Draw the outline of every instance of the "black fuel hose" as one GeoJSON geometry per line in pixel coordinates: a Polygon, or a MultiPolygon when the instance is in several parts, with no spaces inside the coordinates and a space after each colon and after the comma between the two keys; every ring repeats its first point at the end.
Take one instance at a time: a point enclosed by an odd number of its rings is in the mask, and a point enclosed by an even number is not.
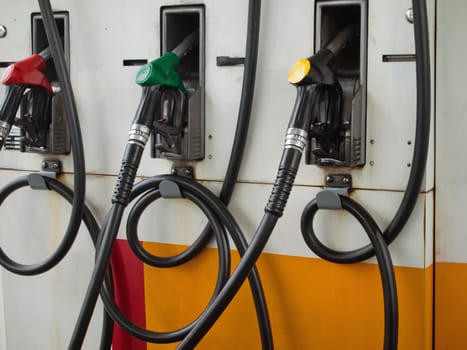
{"type": "MultiPolygon", "coordinates": [[[[137,258],[146,264],[154,267],[167,268],[172,266],[165,266],[163,259],[150,253],[143,248],[138,238],[138,224],[142,214],[149,205],[155,201],[163,197],[160,189],[153,189],[152,191],[148,191],[138,198],[136,202],[132,207],[128,215],[126,228],[128,244],[137,258]]],[[[228,241],[223,243],[221,237],[226,237],[225,229],[217,216],[213,215],[204,202],[200,201],[198,197],[193,195],[191,192],[181,191],[180,196],[193,202],[208,218],[209,223],[214,233],[217,241],[217,245],[224,255],[229,255],[229,246],[228,241]]],[[[223,257],[224,263],[219,262],[223,267],[224,272],[222,274],[223,277],[219,277],[217,281],[222,281],[223,285],[230,274],[230,262],[223,257]]],[[[173,179],[170,183],[176,183],[173,179]]]]}
{"type": "Polygon", "coordinates": [[[284,147],[275,182],[265,208],[265,213],[249,245],[243,255],[239,263],[219,295],[206,309],[201,316],[199,321],[177,348],[181,350],[193,349],[214,324],[232,300],[254,267],[268,240],[278,220],[283,214],[299,168],[303,152],[307,143],[308,135],[308,128],[311,122],[311,111],[320,95],[313,85],[297,86],[297,95],[286,134],[284,147]]]}
{"type": "Polygon", "coordinates": [[[60,84],[64,95],[66,111],[69,117],[68,124],[71,137],[71,147],[73,154],[74,176],[74,183],[75,191],[73,199],[70,219],[63,238],[54,252],[48,257],[42,261],[31,265],[26,265],[18,263],[9,258],[4,251],[0,248],[0,263],[3,267],[12,272],[21,275],[36,275],[48,271],[61,261],[71,247],[75,239],[78,232],[83,214],[85,197],[85,174],[84,155],[80,128],[77,110],[69,77],[56,24],[53,15],[50,4],[48,0],[38,0],[41,10],[45,27],[60,84]]]}
{"type": "Polygon", "coordinates": [[[425,0],[413,0],[414,26],[414,31],[416,54],[417,111],[415,143],[411,170],[404,196],[394,217],[382,235],[378,227],[371,216],[357,203],[349,198],[341,197],[342,208],[356,217],[363,226],[372,243],[361,248],[349,251],[339,251],[329,248],[320,241],[313,229],[313,219],[319,208],[316,200],[311,201],[302,213],[301,230],[306,243],[315,254],[324,259],[335,263],[346,264],[360,262],[376,255],[378,261],[383,287],[385,314],[385,325],[384,350],[390,350],[397,349],[398,337],[398,317],[397,292],[393,269],[387,246],[396,239],[412,214],[418,198],[425,171],[429,144],[430,126],[431,89],[428,20],[425,0]],[[387,257],[381,256],[383,251],[387,257]]]}
{"type": "MultiPolygon", "coordinates": [[[[429,146],[430,129],[431,87],[428,21],[426,5],[425,0],[413,0],[414,30],[416,57],[417,112],[416,123],[416,130],[412,165],[406,189],[403,198],[395,215],[383,234],[385,239],[388,244],[392,243],[397,237],[409,219],[417,201],[423,180],[425,171],[429,146]]],[[[338,263],[353,263],[363,261],[375,255],[374,247],[370,244],[354,250],[344,252],[334,250],[324,246],[312,232],[309,234],[310,240],[309,245],[313,252],[324,259],[338,263]]]]}
{"type": "Polygon", "coordinates": [[[270,213],[266,213],[263,218],[248,248],[245,252],[235,270],[217,298],[209,305],[199,319],[195,326],[191,331],[184,339],[177,349],[193,349],[214,324],[221,314],[225,310],[240,288],[250,273],[258,258],[265,246],[277,222],[278,217],[270,213]]]}
{"type": "MultiPolygon", "coordinates": [[[[373,218],[360,204],[348,197],[340,196],[341,205],[343,209],[347,211],[355,217],[359,222],[368,236],[375,251],[381,278],[383,290],[384,306],[384,350],[396,350],[398,342],[398,304],[397,291],[394,270],[387,242],[385,241],[380,229],[373,218]]],[[[311,248],[310,234],[310,230],[313,226],[313,222],[315,215],[319,209],[318,203],[315,198],[306,206],[302,215],[301,224],[302,234],[307,245],[311,248]]]]}
{"type": "Polygon", "coordinates": [[[258,55],[261,9],[261,0],[249,0],[246,50],[241,97],[238,115],[238,122],[236,128],[233,146],[223,185],[219,197],[223,203],[228,204],[232,196],[233,192],[239,173],[246,144],[249,127],[254,96],[255,83],[258,55]]]}
{"type": "MultiPolygon", "coordinates": [[[[4,251],[0,248],[0,265],[12,272],[21,275],[36,275],[48,271],[61,261],[69,251],[75,240],[79,229],[85,208],[85,170],[84,153],[81,132],[76,104],[66,62],[64,57],[62,44],[49,0],[38,0],[51,53],[54,61],[57,74],[64,97],[64,102],[65,108],[68,118],[68,127],[70,135],[71,150],[73,155],[74,177],[74,192],[71,199],[72,208],[69,222],[62,240],[54,252],[43,261],[30,265],[26,265],[18,263],[9,258],[4,251]]],[[[105,321],[106,332],[101,339],[101,345],[111,344],[113,325],[106,316],[105,321]]]]}
{"type": "MultiPolygon", "coordinates": [[[[253,103],[257,64],[258,56],[261,10],[261,0],[249,0],[247,28],[246,51],[244,65],[243,81],[235,134],[230,157],[219,197],[224,204],[228,205],[233,193],[240,169],[246,145],[251,117],[251,112],[253,103]]],[[[172,257],[162,257],[158,260],[165,266],[178,266],[187,262],[196,256],[206,245],[212,236],[212,230],[207,225],[192,245],[182,252],[172,257]]]]}
{"type": "MultiPolygon", "coordinates": [[[[241,160],[244,153],[249,123],[251,118],[251,112],[254,90],[259,40],[260,8],[261,0],[250,0],[249,5],[245,67],[237,127],[226,177],[220,194],[221,202],[227,204],[230,200],[240,167],[241,160]]],[[[272,333],[266,304],[258,273],[255,268],[252,273],[250,282],[257,312],[263,349],[273,349],[272,333]]],[[[142,329],[133,324],[120,312],[111,299],[106,296],[104,290],[103,299],[109,311],[113,314],[113,318],[125,329],[131,334],[147,341],[160,342],[166,342],[170,339],[179,339],[182,333],[178,332],[163,334],[142,329]]],[[[143,257],[143,261],[147,262],[154,266],[163,267],[172,267],[180,265],[194,258],[212,237],[212,228],[208,225],[199,237],[187,250],[173,257],[147,257],[148,254],[142,253],[147,259],[143,257]]],[[[248,242],[237,233],[235,240],[240,253],[246,249],[248,242]]],[[[130,222],[129,227],[136,227],[130,222]]]]}
{"type": "MultiPolygon", "coordinates": [[[[268,203],[266,207],[266,212],[244,256],[219,296],[205,311],[196,326],[185,338],[177,349],[182,350],[193,349],[212,326],[228,305],[235,295],[262,251],[278,219],[282,214],[289,196],[305,145],[308,136],[307,132],[310,121],[306,117],[312,113],[305,113],[310,105],[314,105],[312,92],[306,96],[308,86],[298,86],[297,97],[287,135],[286,142],[276,181],[268,203]]],[[[402,206],[404,213],[399,211],[391,230],[401,229],[409,218],[417,198],[424,172],[426,162],[429,138],[430,115],[430,81],[428,37],[426,8],[423,0],[413,0],[415,23],[415,37],[417,53],[417,127],[421,128],[417,137],[413,168],[410,183],[414,182],[419,185],[415,190],[411,189],[407,192],[402,206]]],[[[387,277],[391,273],[390,262],[381,260],[383,264],[380,268],[385,271],[385,277],[381,271],[386,296],[398,297],[396,293],[389,292],[391,286],[387,277]]],[[[386,317],[397,317],[397,309],[393,300],[392,306],[386,301],[386,317]]],[[[385,338],[385,346],[393,346],[393,342],[391,337],[395,336],[397,345],[397,334],[393,328],[388,328],[389,335],[385,338]]],[[[372,245],[362,248],[370,253],[364,252],[361,257],[369,254],[365,259],[376,254],[372,245]]],[[[387,319],[388,324],[393,323],[387,319]]]]}
{"type": "MultiPolygon", "coordinates": [[[[48,190],[58,194],[71,204],[73,203],[74,195],[73,191],[64,184],[54,179],[38,174],[31,174],[34,176],[41,176],[48,190]]],[[[30,175],[18,177],[0,189],[0,205],[4,202],[7,197],[11,195],[16,191],[22,188],[30,186],[30,175]]],[[[113,331],[113,322],[104,309],[104,315],[99,349],[104,350],[110,350],[111,348],[113,331]]],[[[82,219],[90,235],[92,242],[96,246],[100,229],[96,220],[89,208],[84,203],[83,210],[83,214],[82,219]]],[[[111,268],[109,268],[109,272],[105,280],[105,286],[109,294],[113,296],[113,283],[111,273],[111,268]]]]}
{"type": "MultiPolygon", "coordinates": [[[[191,329],[197,320],[182,328],[174,331],[166,332],[160,332],[148,330],[140,327],[135,324],[124,315],[120,310],[106,290],[102,288],[101,296],[107,311],[116,322],[121,327],[130,334],[144,341],[156,343],[171,343],[181,340],[191,329]]],[[[193,191],[186,190],[182,190],[183,197],[191,201],[200,208],[207,217],[212,226],[218,247],[219,267],[217,280],[212,299],[216,297],[224,285],[230,274],[230,253],[228,240],[224,228],[224,226],[219,217],[210,209],[208,204],[193,193],[193,191]]],[[[145,207],[155,200],[161,197],[161,193],[158,187],[159,182],[156,187],[149,188],[147,193],[142,197],[132,209],[133,217],[138,217],[144,211],[145,207]]],[[[132,233],[128,234],[130,245],[135,245],[134,239],[136,234],[136,228],[131,228],[132,233]]],[[[142,261],[150,265],[154,266],[150,257],[146,256],[150,253],[146,253],[142,261]]]]}
{"type": "MultiPolygon", "coordinates": [[[[130,212],[127,225],[127,231],[128,241],[133,250],[142,261],[152,266],[161,267],[169,267],[160,263],[160,257],[155,256],[148,252],[138,243],[137,228],[140,217],[146,207],[155,200],[161,198],[161,192],[158,186],[163,182],[170,182],[179,188],[183,198],[191,200],[205,213],[215,233],[216,239],[225,226],[242,257],[245,252],[248,244],[234,218],[220,199],[205,187],[187,178],[170,175],[163,175],[150,178],[136,184],[132,192],[131,199],[139,197],[137,202],[130,212]]],[[[170,332],[159,332],[147,330],[139,327],[126,318],[103,289],[101,294],[106,309],[117,324],[129,333],[142,340],[155,343],[169,343],[182,340],[198,322],[199,318],[184,328],[170,332]]],[[[269,319],[263,290],[257,269],[253,268],[249,276],[249,281],[256,309],[260,330],[262,349],[273,349],[272,338],[269,326],[269,319]]],[[[208,305],[210,305],[225,284],[230,273],[230,260],[228,266],[221,254],[229,254],[227,245],[218,239],[219,257],[219,270],[223,274],[219,274],[213,297],[208,305]],[[226,247],[227,251],[223,252],[226,247]]]]}
{"type": "MultiPolygon", "coordinates": [[[[152,201],[160,196],[159,185],[163,180],[175,183],[180,189],[184,197],[194,202],[205,213],[213,227],[219,248],[219,273],[213,297],[208,305],[211,305],[213,300],[224,286],[230,271],[230,266],[228,242],[225,238],[223,226],[228,230],[241,255],[249,247],[239,227],[225,205],[210,191],[196,182],[186,178],[170,175],[154,177],[143,181],[135,185],[128,202],[146,192],[133,212],[135,222],[129,224],[137,228],[137,219],[147,205],[152,201]]],[[[96,260],[96,265],[80,315],[68,349],[77,349],[81,347],[92,312],[95,304],[94,300],[96,291],[99,292],[99,279],[105,274],[104,267],[110,258],[111,250],[120,222],[124,206],[120,203],[114,203],[103,228],[96,260]],[[88,300],[93,300],[93,304],[88,300]]],[[[114,321],[130,334],[142,340],[157,343],[170,343],[183,339],[190,330],[199,323],[199,318],[190,324],[178,330],[167,332],[160,332],[144,329],[136,325],[123,314],[104,287],[101,291],[101,296],[107,311],[114,321]]],[[[262,349],[273,349],[272,337],[268,329],[269,321],[264,294],[257,270],[253,268],[249,277],[250,284],[259,321],[262,344],[262,349]]],[[[142,261],[154,265],[150,257],[142,261]]],[[[136,229],[132,228],[132,232],[137,235],[136,229]]],[[[133,241],[138,237],[132,237],[129,244],[133,241]]]]}
{"type": "MultiPolygon", "coordinates": [[[[94,308],[105,271],[105,267],[109,260],[114,240],[121,221],[124,207],[128,204],[131,190],[142,152],[134,145],[126,149],[116,189],[112,200],[113,205],[108,215],[108,219],[102,230],[102,239],[96,259],[96,267],[92,275],[88,289],[69,347],[71,349],[76,349],[81,346],[94,308]]],[[[260,10],[260,0],[250,0],[249,5],[247,50],[242,99],[240,104],[239,119],[232,155],[227,176],[226,187],[223,187],[224,197],[230,199],[233,190],[232,183],[236,182],[241,160],[245,146],[248,127],[250,118],[254,86],[258,46],[260,10]]],[[[266,305],[259,280],[257,275],[254,279],[259,286],[258,294],[261,298],[255,297],[255,304],[259,313],[261,337],[264,349],[272,349],[272,334],[266,305]]],[[[167,266],[176,266],[193,258],[207,243],[212,236],[212,231],[207,227],[191,247],[175,257],[164,258],[167,266]]],[[[146,127],[150,129],[152,125],[142,122],[146,127]]]]}

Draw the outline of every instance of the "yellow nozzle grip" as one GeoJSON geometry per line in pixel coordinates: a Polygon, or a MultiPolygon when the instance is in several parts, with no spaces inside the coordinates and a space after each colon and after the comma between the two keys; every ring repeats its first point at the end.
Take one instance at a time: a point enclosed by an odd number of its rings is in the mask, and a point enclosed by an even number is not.
{"type": "Polygon", "coordinates": [[[294,84],[300,83],[309,73],[311,69],[311,64],[309,60],[307,59],[300,59],[295,62],[295,63],[291,68],[288,75],[288,79],[289,83],[294,84]]]}

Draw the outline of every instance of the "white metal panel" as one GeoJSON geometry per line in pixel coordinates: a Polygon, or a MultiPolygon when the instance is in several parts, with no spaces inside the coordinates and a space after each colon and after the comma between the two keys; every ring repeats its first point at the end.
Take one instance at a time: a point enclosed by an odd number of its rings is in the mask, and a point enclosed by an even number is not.
{"type": "Polygon", "coordinates": [[[0,24],[7,26],[8,33],[6,37],[0,40],[0,61],[15,61],[23,58],[30,54],[31,50],[31,34],[30,13],[38,10],[37,8],[36,1],[21,1],[20,3],[16,3],[9,1],[1,1],[2,10],[0,14],[0,24]]]}
{"type": "MultiPolygon", "coordinates": [[[[392,1],[388,2],[370,2],[369,27],[369,55],[368,72],[369,80],[368,115],[367,164],[362,170],[352,170],[355,188],[387,189],[405,189],[412,159],[415,118],[415,66],[414,62],[404,63],[382,63],[382,54],[407,53],[414,53],[413,42],[413,26],[405,19],[405,12],[410,6],[410,1],[392,1]],[[389,28],[397,28],[396,36],[389,28]],[[381,21],[383,17],[390,21],[381,21]]],[[[255,182],[271,182],[279,159],[284,135],[295,97],[295,88],[286,85],[287,71],[296,59],[310,55],[313,42],[313,3],[299,4],[295,3],[287,7],[275,2],[265,6],[266,18],[263,22],[262,38],[264,42],[261,53],[253,123],[249,146],[241,176],[242,181],[255,182]],[[280,21],[286,15],[294,21],[280,21]]],[[[325,173],[342,170],[323,169],[314,166],[304,166],[297,178],[299,184],[322,185],[325,173]]],[[[429,175],[426,188],[432,188],[433,152],[431,152],[428,171],[429,175]]],[[[432,8],[434,3],[430,2],[432,8]]]]}
{"type": "MultiPolygon", "coordinates": [[[[149,206],[142,216],[138,228],[138,238],[144,241],[186,245],[191,244],[198,236],[206,224],[206,219],[200,210],[187,200],[181,199],[160,199],[149,206]]],[[[317,257],[308,248],[303,240],[300,229],[300,218],[305,205],[314,198],[319,190],[313,187],[295,186],[284,214],[273,233],[266,247],[265,252],[284,255],[317,257]]],[[[394,265],[423,268],[425,264],[426,254],[431,256],[431,251],[425,252],[425,212],[432,208],[426,204],[425,195],[420,195],[420,199],[409,222],[399,237],[391,246],[394,265]]],[[[317,214],[315,225],[316,233],[332,248],[345,250],[358,248],[368,243],[368,239],[358,222],[345,212],[324,211],[317,214]]],[[[250,241],[264,213],[264,208],[272,188],[269,184],[242,184],[237,185],[232,202],[229,207],[244,233],[248,241],[250,241]]],[[[377,191],[359,191],[352,192],[352,197],[365,207],[383,229],[390,223],[403,195],[397,192],[377,191]]],[[[112,188],[115,177],[91,177],[92,188],[112,188]]],[[[107,197],[91,190],[88,194],[89,201],[99,208],[109,207],[107,197]]],[[[216,194],[222,184],[215,182],[202,182],[216,194]]],[[[125,238],[125,219],[119,233],[119,238],[125,238]]],[[[98,215],[103,216],[104,210],[98,215]]]]}
{"type": "MultiPolygon", "coordinates": [[[[71,73],[81,118],[88,173],[114,174],[119,170],[120,155],[124,148],[127,132],[139,100],[140,88],[133,82],[137,67],[122,67],[122,60],[126,58],[155,58],[159,53],[159,2],[149,1],[140,2],[137,6],[125,1],[114,3],[116,11],[109,11],[107,1],[88,2],[53,2],[56,10],[70,10],[71,36],[71,73]]],[[[413,147],[407,143],[413,140],[415,117],[415,94],[414,63],[382,63],[381,56],[387,53],[413,53],[413,27],[405,20],[405,12],[411,2],[407,0],[371,2],[369,11],[368,122],[368,149],[367,164],[362,170],[352,170],[356,188],[404,189],[408,175],[413,147]]],[[[273,1],[264,3],[256,96],[247,154],[240,176],[242,181],[264,183],[273,181],[286,127],[293,105],[295,91],[286,81],[288,69],[296,59],[312,54],[313,34],[313,2],[302,0],[293,2],[273,1]]],[[[243,56],[244,52],[247,1],[205,1],[207,14],[206,71],[206,134],[213,137],[206,140],[206,160],[194,163],[198,179],[222,180],[228,160],[235,127],[243,71],[242,67],[215,67],[215,57],[219,55],[243,56]]],[[[2,152],[2,166],[6,168],[38,169],[42,156],[24,154],[19,163],[16,152],[2,152]]],[[[331,170],[307,165],[296,181],[301,184],[321,185],[325,173],[331,170]]],[[[146,175],[169,172],[171,162],[150,159],[147,151],[139,173],[146,175]]],[[[12,25],[10,32],[16,38],[29,36],[28,22],[24,18],[21,25],[12,25]]],[[[18,15],[37,10],[34,0],[8,10],[18,15]]],[[[9,42],[0,40],[0,53],[10,49],[9,42]]],[[[66,170],[72,171],[71,157],[63,157],[66,170]]],[[[166,1],[161,4],[175,4],[194,3],[184,1],[166,1]]],[[[22,54],[26,52],[12,46],[22,54]]]]}
{"type": "Polygon", "coordinates": [[[427,193],[425,197],[425,259],[425,267],[428,267],[434,263],[434,246],[435,234],[434,236],[435,228],[435,191],[430,191],[432,192],[427,193]]]}
{"type": "Polygon", "coordinates": [[[465,68],[465,57],[467,57],[467,48],[463,44],[467,27],[464,14],[465,1],[455,0],[448,2],[438,2],[437,23],[438,30],[437,51],[437,111],[436,132],[437,136],[436,151],[436,260],[440,262],[467,262],[467,240],[465,220],[465,198],[467,194],[467,161],[464,155],[466,146],[465,130],[467,129],[467,100],[465,96],[465,82],[467,78],[467,72],[465,68]]]}
{"type": "MultiPolygon", "coordinates": [[[[283,216],[279,221],[266,248],[267,252],[284,255],[305,256],[316,257],[305,244],[300,231],[300,220],[303,210],[307,203],[313,199],[319,190],[309,187],[295,186],[283,216]]],[[[332,248],[340,250],[356,249],[370,242],[357,221],[348,214],[342,211],[326,211],[317,213],[314,227],[319,237],[332,248]]],[[[425,228],[424,217],[425,205],[424,196],[421,195],[412,218],[404,229],[399,237],[390,247],[394,264],[400,266],[424,268],[424,242],[425,228]]],[[[249,238],[256,228],[263,213],[263,209],[272,187],[268,185],[250,184],[252,185],[240,184],[237,189],[231,208],[236,217],[242,225],[249,238]]],[[[355,191],[351,196],[367,209],[382,229],[384,230],[393,216],[401,200],[401,194],[396,192],[376,191],[355,191]]],[[[376,261],[372,258],[371,263],[376,261]]]]}
{"type": "Polygon", "coordinates": [[[7,335],[6,331],[5,314],[4,298],[3,293],[3,274],[0,270],[0,324],[0,350],[6,350],[6,341],[7,335]]]}
{"type": "MultiPolygon", "coordinates": [[[[92,3],[78,3],[70,1],[66,3],[56,3],[53,9],[70,11],[71,40],[71,75],[80,114],[87,162],[87,171],[91,173],[104,174],[114,174],[119,170],[120,157],[127,139],[127,133],[140,98],[140,89],[135,83],[135,77],[138,67],[122,67],[122,60],[126,58],[156,58],[159,54],[159,7],[164,4],[182,4],[194,2],[178,1],[164,3],[151,1],[139,2],[137,7],[131,2],[121,1],[112,5],[120,10],[118,16],[108,9],[108,2],[98,1],[92,3]]],[[[207,152],[211,152],[212,158],[205,175],[200,173],[200,177],[215,178],[219,179],[223,177],[233,134],[237,112],[242,76],[242,69],[237,67],[222,69],[215,66],[215,58],[219,55],[244,56],[245,46],[247,2],[214,1],[212,10],[207,3],[207,11],[214,13],[227,12],[229,16],[209,16],[206,20],[208,34],[206,60],[207,65],[206,82],[208,88],[206,96],[206,111],[211,117],[207,119],[207,133],[217,134],[207,146],[207,152]]],[[[15,152],[4,152],[1,165],[8,168],[37,169],[40,164],[41,157],[34,155],[25,155],[19,165],[17,161],[15,152]]],[[[172,163],[162,160],[151,160],[147,151],[145,161],[141,166],[140,174],[150,175],[169,171],[172,163]]],[[[62,157],[65,169],[72,171],[71,157],[62,157]]],[[[23,7],[16,12],[28,12],[23,7]]],[[[12,29],[25,30],[21,27],[12,29]]]]}
{"type": "Polygon", "coordinates": [[[437,50],[436,46],[438,41],[437,38],[437,9],[436,7],[438,2],[434,0],[429,0],[427,3],[427,8],[429,24],[430,50],[431,84],[431,116],[430,137],[429,150],[425,175],[424,191],[435,190],[435,177],[436,155],[435,151],[436,147],[436,111],[435,107],[437,102],[437,95],[436,91],[437,85],[437,77],[436,73],[437,65],[437,50]]]}

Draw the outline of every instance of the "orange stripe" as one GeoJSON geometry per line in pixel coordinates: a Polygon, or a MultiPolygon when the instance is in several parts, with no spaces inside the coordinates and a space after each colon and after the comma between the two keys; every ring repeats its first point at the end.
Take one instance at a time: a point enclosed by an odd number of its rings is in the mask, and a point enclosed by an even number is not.
{"type": "Polygon", "coordinates": [[[436,263],[435,270],[436,281],[435,288],[435,296],[436,300],[435,307],[435,342],[437,350],[467,349],[467,335],[466,331],[467,327],[467,264],[455,263],[436,263]]]}
{"type": "Polygon", "coordinates": [[[433,337],[434,331],[433,327],[434,323],[434,277],[434,270],[433,265],[429,265],[431,266],[425,270],[425,300],[424,298],[425,306],[424,318],[425,322],[425,349],[433,349],[433,337]]]}
{"type": "MultiPolygon", "coordinates": [[[[318,259],[265,254],[259,260],[259,267],[270,311],[276,349],[360,349],[381,349],[383,334],[383,301],[378,266],[371,264],[339,265],[328,263],[318,259]]],[[[215,249],[207,249],[198,257],[184,266],[171,269],[155,269],[145,266],[145,285],[147,326],[153,329],[164,330],[182,326],[199,314],[206,305],[214,285],[217,271],[217,257],[215,249]]],[[[432,269],[396,267],[400,310],[399,350],[431,350],[431,325],[432,295],[425,291],[432,287],[432,269]]],[[[260,342],[254,309],[248,286],[243,286],[240,292],[197,349],[260,349],[260,342]]],[[[179,252],[185,247],[164,244],[144,243],[145,249],[165,256],[179,252]]],[[[162,345],[150,344],[147,350],[173,349],[174,345],[162,345]]],[[[238,262],[238,254],[234,253],[234,263],[238,262]]]]}

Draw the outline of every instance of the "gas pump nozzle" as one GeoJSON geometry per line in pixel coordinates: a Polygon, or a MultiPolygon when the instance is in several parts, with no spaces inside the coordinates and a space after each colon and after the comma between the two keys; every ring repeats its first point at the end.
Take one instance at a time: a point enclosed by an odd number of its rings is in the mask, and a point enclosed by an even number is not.
{"type": "Polygon", "coordinates": [[[153,130],[157,113],[160,109],[162,92],[166,89],[176,89],[180,90],[184,93],[186,90],[180,77],[177,70],[180,64],[180,60],[199,40],[199,32],[193,32],[183,40],[171,51],[165,53],[159,58],[143,66],[138,72],[136,78],[136,83],[142,87],[142,95],[131,128],[129,132],[128,143],[122,160],[122,164],[112,200],[115,203],[127,205],[131,191],[141,159],[144,148],[153,130]]]}
{"type": "Polygon", "coordinates": [[[349,26],[338,33],[325,47],[321,49],[314,55],[306,59],[299,59],[292,67],[288,76],[288,81],[297,87],[298,91],[296,102],[291,118],[289,127],[298,128],[308,131],[311,121],[313,105],[316,101],[317,87],[332,88],[338,84],[335,72],[329,67],[329,63],[341,52],[352,39],[355,33],[355,26],[349,26]]]}
{"type": "Polygon", "coordinates": [[[2,148],[14,122],[16,114],[21,102],[22,97],[26,89],[30,87],[38,87],[46,90],[52,95],[52,88],[50,83],[42,72],[46,66],[46,62],[51,56],[50,49],[47,48],[38,54],[34,54],[28,58],[12,64],[6,69],[1,78],[0,82],[6,86],[6,91],[0,106],[0,150],[2,148]]]}
{"type": "Polygon", "coordinates": [[[351,27],[347,27],[336,35],[327,46],[314,55],[306,59],[298,60],[289,72],[288,81],[297,87],[297,95],[287,130],[283,153],[280,163],[279,169],[275,184],[265,211],[281,217],[284,209],[300,164],[301,157],[308,142],[310,127],[313,116],[313,110],[317,104],[321,88],[332,88],[338,85],[336,75],[328,65],[341,51],[353,37],[355,30],[351,27]]]}
{"type": "Polygon", "coordinates": [[[186,37],[171,51],[166,52],[162,56],[143,66],[138,72],[136,78],[137,85],[145,86],[156,85],[174,87],[179,89],[185,92],[185,88],[176,69],[179,67],[181,58],[187,54],[199,41],[199,32],[195,31],[186,37]]]}
{"type": "Polygon", "coordinates": [[[298,60],[292,68],[289,73],[288,79],[290,83],[296,86],[311,85],[315,84],[334,85],[336,82],[336,77],[334,72],[330,69],[329,64],[346,46],[352,39],[355,33],[355,29],[354,26],[348,26],[337,34],[325,47],[321,49],[314,55],[308,58],[298,60]]]}

